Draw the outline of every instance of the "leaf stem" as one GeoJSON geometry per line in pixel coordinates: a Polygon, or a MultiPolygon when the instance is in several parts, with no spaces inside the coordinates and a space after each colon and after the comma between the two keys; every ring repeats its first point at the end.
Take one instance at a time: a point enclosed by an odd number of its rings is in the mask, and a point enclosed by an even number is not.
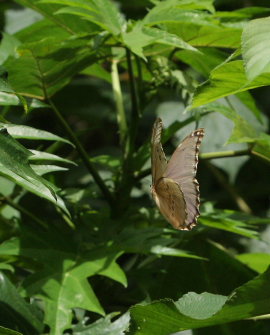
{"type": "Polygon", "coordinates": [[[119,77],[118,68],[117,66],[118,60],[113,58],[111,67],[112,87],[116,105],[117,115],[117,119],[119,128],[120,136],[120,142],[122,146],[124,145],[127,134],[128,128],[127,130],[127,125],[125,113],[121,88],[119,77]]]}
{"type": "Polygon", "coordinates": [[[56,107],[50,98],[48,98],[48,101],[52,109],[69,137],[74,144],[79,154],[87,169],[92,176],[98,186],[103,194],[105,198],[111,207],[113,206],[113,197],[111,193],[107,187],[97,171],[90,161],[90,160],[87,153],[82,145],[76,136],[67,122],[56,107]]]}

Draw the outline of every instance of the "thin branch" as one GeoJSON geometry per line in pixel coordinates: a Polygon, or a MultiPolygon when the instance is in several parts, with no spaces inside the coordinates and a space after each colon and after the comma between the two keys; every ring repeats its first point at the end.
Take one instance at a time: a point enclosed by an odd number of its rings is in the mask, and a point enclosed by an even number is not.
{"type": "Polygon", "coordinates": [[[127,154],[131,156],[132,155],[134,151],[135,141],[137,133],[138,123],[140,116],[138,97],[137,89],[133,69],[131,57],[131,53],[129,49],[126,49],[127,62],[128,68],[130,86],[131,104],[131,117],[130,128],[129,135],[130,133],[130,138],[127,150],[129,150],[127,154]]]}
{"type": "Polygon", "coordinates": [[[113,197],[106,185],[95,168],[90,161],[90,160],[87,153],[84,148],[67,122],[56,107],[52,101],[48,98],[48,101],[52,109],[63,127],[69,137],[74,144],[79,154],[87,169],[92,176],[98,186],[103,194],[105,198],[111,207],[113,206],[113,197]]]}
{"type": "MultiPolygon", "coordinates": [[[[250,150],[248,149],[244,150],[227,151],[217,152],[203,153],[199,155],[199,158],[203,160],[208,160],[218,158],[224,158],[241,156],[250,155],[250,150]]],[[[142,171],[138,173],[135,177],[136,180],[139,180],[147,176],[151,173],[151,168],[149,168],[147,169],[142,171]]]]}
{"type": "Polygon", "coordinates": [[[221,158],[234,157],[241,156],[250,155],[250,149],[246,149],[244,150],[237,150],[225,151],[217,152],[203,153],[199,155],[199,158],[205,160],[213,159],[217,158],[221,158]]]}
{"type": "Polygon", "coordinates": [[[7,204],[11,207],[26,215],[34,221],[43,227],[43,228],[48,229],[48,225],[47,224],[32,213],[23,207],[16,203],[10,198],[8,197],[3,197],[5,198],[1,199],[2,202],[7,204]]]}
{"type": "Polygon", "coordinates": [[[237,190],[233,187],[219,170],[218,168],[217,168],[213,165],[207,162],[206,161],[207,166],[211,171],[216,178],[220,185],[228,192],[235,202],[238,208],[245,213],[250,214],[253,212],[245,200],[238,194],[237,190]]]}

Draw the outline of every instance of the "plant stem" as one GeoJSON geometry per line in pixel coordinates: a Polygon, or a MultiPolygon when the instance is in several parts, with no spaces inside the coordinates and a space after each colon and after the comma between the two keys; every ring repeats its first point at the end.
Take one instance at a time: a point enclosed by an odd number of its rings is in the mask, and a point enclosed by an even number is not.
{"type": "Polygon", "coordinates": [[[139,108],[138,97],[135,80],[132,64],[131,55],[130,49],[126,49],[126,52],[128,69],[130,84],[131,106],[131,115],[130,130],[129,135],[130,133],[130,138],[128,150],[128,155],[132,155],[134,151],[135,141],[137,133],[138,123],[140,115],[139,108]]]}
{"type": "Polygon", "coordinates": [[[199,155],[200,159],[206,160],[211,159],[217,158],[234,157],[239,156],[250,155],[250,149],[247,149],[243,150],[237,150],[225,151],[217,152],[203,153],[199,155]]]}
{"type": "Polygon", "coordinates": [[[117,66],[118,60],[114,59],[113,58],[111,67],[112,87],[116,105],[117,115],[117,119],[119,127],[120,137],[120,142],[123,147],[125,142],[125,141],[127,134],[128,128],[127,130],[127,125],[125,112],[124,108],[123,99],[120,82],[119,77],[118,69],[117,66]]]}
{"type": "Polygon", "coordinates": [[[92,176],[96,183],[99,187],[105,198],[111,207],[113,206],[113,197],[109,190],[102,179],[97,171],[90,161],[90,160],[87,153],[82,145],[76,136],[67,122],[63,117],[52,101],[48,98],[48,101],[52,109],[65,130],[67,134],[73,143],[74,143],[77,150],[79,154],[87,169],[92,176]]]}
{"type": "Polygon", "coordinates": [[[249,214],[253,213],[251,209],[244,199],[240,196],[234,187],[233,187],[219,170],[218,168],[217,168],[213,165],[207,162],[206,163],[207,167],[208,167],[216,178],[217,180],[224,189],[228,192],[235,202],[238,208],[245,213],[249,214]]]}
{"type": "Polygon", "coordinates": [[[5,197],[3,200],[3,202],[5,202],[11,207],[12,207],[22,213],[26,215],[34,221],[43,227],[43,228],[48,229],[48,225],[43,221],[41,220],[32,213],[23,207],[16,203],[11,199],[9,197],[5,197]]]}
{"type": "MultiPolygon", "coordinates": [[[[251,150],[247,149],[246,150],[242,150],[226,151],[217,152],[203,153],[199,155],[199,158],[203,160],[208,160],[218,158],[223,158],[240,156],[249,155],[251,150]]],[[[151,173],[151,168],[147,169],[138,173],[135,178],[137,179],[135,180],[139,180],[147,176],[151,173]]]]}

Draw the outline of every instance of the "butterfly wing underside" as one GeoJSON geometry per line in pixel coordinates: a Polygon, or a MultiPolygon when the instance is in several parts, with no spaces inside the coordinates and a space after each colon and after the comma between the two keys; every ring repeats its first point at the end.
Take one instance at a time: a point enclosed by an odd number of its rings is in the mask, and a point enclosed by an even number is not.
{"type": "Polygon", "coordinates": [[[153,128],[151,142],[151,156],[152,178],[152,184],[155,185],[155,184],[163,175],[167,166],[167,162],[166,157],[163,150],[161,142],[162,125],[162,121],[159,117],[155,122],[153,128]]]}
{"type": "Polygon", "coordinates": [[[197,218],[200,214],[199,209],[200,198],[199,189],[199,185],[195,177],[196,176],[198,160],[199,149],[204,133],[204,129],[197,129],[184,139],[177,148],[173,154],[168,164],[164,173],[164,177],[171,179],[179,185],[183,195],[186,205],[186,209],[187,215],[184,226],[190,229],[196,224],[197,218]]]}
{"type": "Polygon", "coordinates": [[[168,178],[161,178],[154,187],[152,191],[153,197],[162,214],[173,227],[177,229],[189,229],[185,227],[185,222],[187,215],[186,210],[186,206],[183,194],[178,184],[172,180],[168,178]]]}

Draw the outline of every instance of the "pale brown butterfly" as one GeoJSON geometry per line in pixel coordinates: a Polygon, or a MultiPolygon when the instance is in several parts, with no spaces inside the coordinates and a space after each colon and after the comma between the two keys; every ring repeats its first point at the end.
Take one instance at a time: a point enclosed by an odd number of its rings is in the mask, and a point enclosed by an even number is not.
{"type": "Polygon", "coordinates": [[[160,211],[167,220],[175,228],[181,230],[190,230],[196,225],[198,216],[200,215],[199,208],[200,201],[199,184],[195,177],[197,169],[199,149],[205,130],[201,128],[194,131],[181,142],[174,152],[168,163],[161,144],[162,120],[158,117],[153,126],[151,143],[152,149],[151,157],[152,169],[152,185],[151,189],[152,195],[160,211]]]}

